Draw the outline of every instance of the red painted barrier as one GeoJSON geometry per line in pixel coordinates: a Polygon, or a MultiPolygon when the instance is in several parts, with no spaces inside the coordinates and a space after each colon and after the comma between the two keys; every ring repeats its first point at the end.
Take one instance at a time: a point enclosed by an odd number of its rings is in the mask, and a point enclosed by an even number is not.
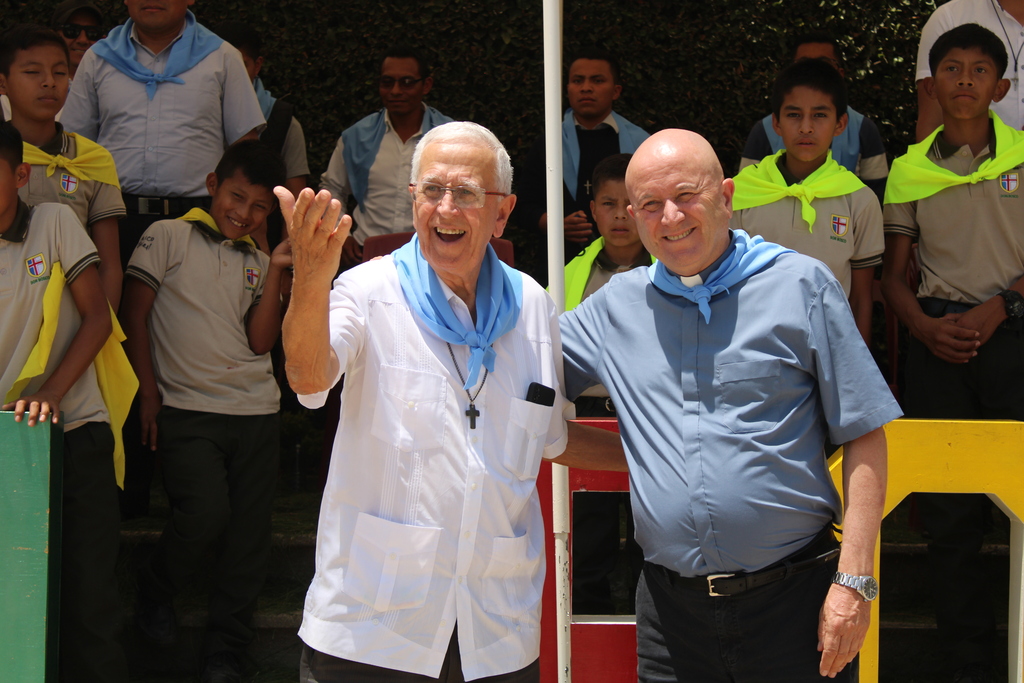
{"type": "MultiPolygon", "coordinates": [[[[633,683],[637,681],[636,633],[635,622],[618,617],[605,618],[589,616],[577,621],[573,619],[571,627],[572,649],[572,674],[575,681],[590,683],[633,683]]],[[[557,630],[555,590],[554,541],[552,525],[551,464],[543,462],[537,483],[545,525],[547,571],[542,600],[542,633],[540,659],[542,683],[558,683],[557,643],[560,635],[557,630]]],[[[628,475],[624,473],[569,469],[570,491],[629,491],[628,475]]],[[[619,423],[613,419],[578,420],[577,422],[617,432],[619,423]]],[[[570,562],[571,566],[571,541],[570,537],[570,562]]]]}

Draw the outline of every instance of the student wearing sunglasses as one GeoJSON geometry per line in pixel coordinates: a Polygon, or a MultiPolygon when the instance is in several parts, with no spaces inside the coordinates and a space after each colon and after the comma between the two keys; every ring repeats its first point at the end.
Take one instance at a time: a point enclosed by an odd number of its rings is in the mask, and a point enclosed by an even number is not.
{"type": "Polygon", "coordinates": [[[73,79],[79,64],[87,51],[106,34],[103,15],[96,5],[87,0],[65,0],[56,7],[51,23],[52,27],[61,35],[68,47],[70,55],[70,77],[73,79]]]}

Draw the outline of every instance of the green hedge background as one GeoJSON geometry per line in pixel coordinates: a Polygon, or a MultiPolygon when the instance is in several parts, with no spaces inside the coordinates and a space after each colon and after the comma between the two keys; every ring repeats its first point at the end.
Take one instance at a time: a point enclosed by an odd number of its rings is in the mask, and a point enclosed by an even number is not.
{"type": "MultiPolygon", "coordinates": [[[[836,35],[844,47],[851,105],[876,120],[892,154],[901,154],[912,140],[916,108],[914,73],[920,28],[936,6],[934,0],[629,0],[564,0],[564,50],[569,56],[578,46],[599,43],[620,57],[624,90],[616,110],[651,132],[668,127],[688,127],[701,133],[713,143],[727,171],[735,170],[749,128],[766,113],[772,78],[786,59],[788,38],[795,33],[823,29],[836,35]]],[[[285,4],[240,0],[200,0],[192,7],[200,22],[210,26],[228,18],[248,21],[262,33],[265,45],[264,84],[274,95],[292,100],[306,134],[313,184],[324,170],[340,131],[380,105],[375,82],[381,52],[394,42],[407,42],[423,49],[433,66],[435,85],[428,102],[455,119],[471,119],[493,129],[519,163],[543,125],[542,1],[538,0],[420,0],[416,2],[288,0],[285,4]]],[[[7,0],[0,26],[27,20],[48,23],[55,1],[7,0]]],[[[539,235],[512,233],[519,264],[533,271],[539,235]]],[[[126,7],[112,0],[98,0],[112,26],[127,19],[126,7]]]]}

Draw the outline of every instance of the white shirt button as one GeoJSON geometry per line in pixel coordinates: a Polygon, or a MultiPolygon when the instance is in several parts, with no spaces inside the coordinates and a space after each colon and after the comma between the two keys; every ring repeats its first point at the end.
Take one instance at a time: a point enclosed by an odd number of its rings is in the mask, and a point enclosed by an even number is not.
{"type": "Polygon", "coordinates": [[[470,532],[466,531],[468,532],[464,532],[463,537],[466,539],[470,538],[470,532]]]}
{"type": "Polygon", "coordinates": [[[147,149],[147,151],[153,151],[154,148],[152,146],[148,146],[147,149]]]}
{"type": "Polygon", "coordinates": [[[408,408],[410,408],[410,409],[415,407],[415,402],[413,401],[409,401],[407,404],[408,408]]]}
{"type": "Polygon", "coordinates": [[[477,485],[476,483],[472,483],[470,486],[471,491],[472,490],[476,490],[477,489],[477,485]]]}
{"type": "Polygon", "coordinates": [[[478,437],[474,436],[472,437],[471,438],[471,443],[476,444],[478,441],[478,437]]]}
{"type": "Polygon", "coordinates": [[[374,618],[372,621],[372,622],[374,625],[378,625],[379,624],[379,620],[378,618],[374,618]]]}
{"type": "Polygon", "coordinates": [[[458,578],[458,582],[460,585],[462,584],[465,577],[463,576],[459,576],[458,578]]]}
{"type": "Polygon", "coordinates": [[[389,557],[393,560],[396,559],[397,559],[397,554],[395,553],[391,553],[389,557]]]}
{"type": "Polygon", "coordinates": [[[439,627],[443,629],[446,625],[446,621],[445,620],[441,620],[439,623],[439,627]]]}

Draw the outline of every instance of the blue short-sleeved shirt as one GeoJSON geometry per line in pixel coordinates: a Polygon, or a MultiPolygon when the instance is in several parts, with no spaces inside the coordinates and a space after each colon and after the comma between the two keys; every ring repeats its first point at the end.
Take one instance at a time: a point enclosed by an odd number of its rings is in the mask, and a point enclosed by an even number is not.
{"type": "Polygon", "coordinates": [[[780,560],[805,545],[828,522],[841,519],[841,502],[829,476],[823,446],[826,435],[837,445],[855,439],[902,415],[860,336],[841,286],[822,263],[795,253],[785,253],[767,267],[711,300],[711,324],[705,322],[696,305],[681,297],[668,295],[652,286],[646,268],[619,275],[575,309],[561,316],[567,397],[574,398],[589,385],[603,383],[615,403],[629,465],[637,539],[648,560],[688,576],[757,570],[780,560]]]}

